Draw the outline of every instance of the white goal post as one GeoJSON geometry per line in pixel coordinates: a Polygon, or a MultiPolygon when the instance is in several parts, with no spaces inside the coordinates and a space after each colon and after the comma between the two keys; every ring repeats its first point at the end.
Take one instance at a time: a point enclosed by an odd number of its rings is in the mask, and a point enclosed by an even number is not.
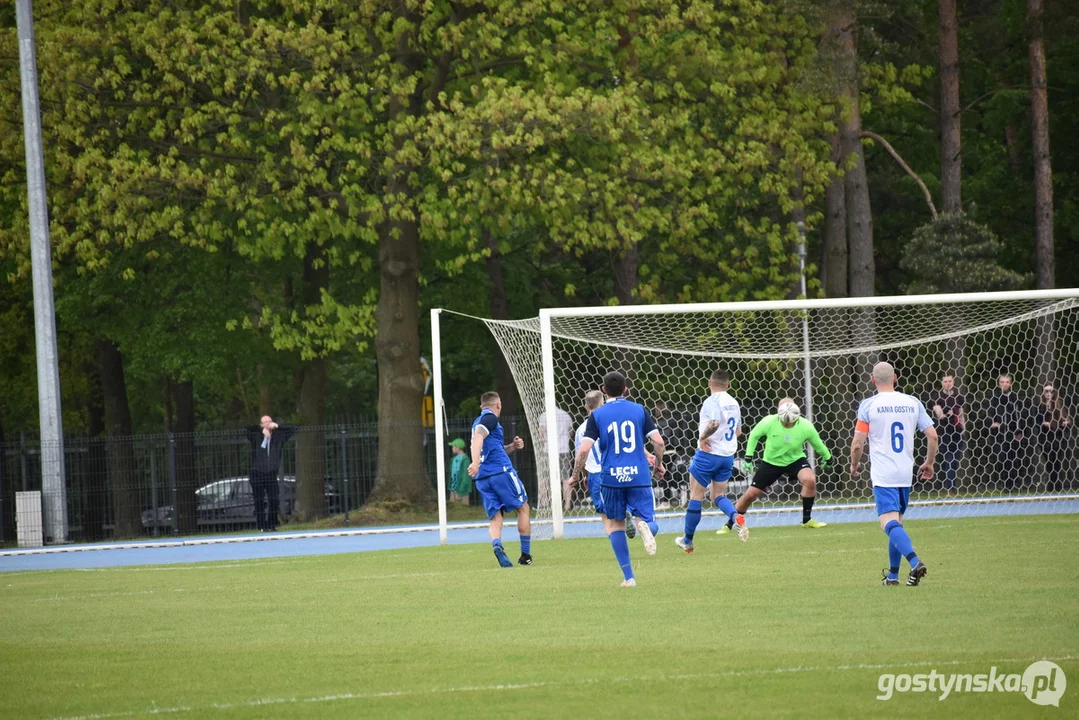
{"type": "MultiPolygon", "coordinates": [[[[965,404],[965,424],[951,442],[947,464],[941,451],[934,480],[914,487],[914,503],[932,505],[951,515],[1008,504],[1007,512],[1023,512],[1029,502],[1055,503],[1049,511],[1076,512],[1078,457],[1074,424],[1061,422],[1079,406],[1079,288],[1035,291],[750,302],[554,308],[540,310],[539,317],[515,321],[483,320],[505,354],[521,397],[536,458],[535,537],[564,537],[566,523],[595,521],[587,493],[574,488],[567,499],[562,492],[572,448],[544,419],[570,415],[574,429],[584,419],[583,394],[599,387],[603,373],[616,368],[628,376],[631,397],[652,411],[669,447],[668,477],[656,483],[657,509],[679,516],[684,508],[688,461],[694,450],[698,412],[711,370],[723,367],[732,373],[731,394],[742,403],[747,433],[753,422],[772,412],[779,397],[792,396],[818,428],[837,461],[826,470],[818,470],[818,509],[832,520],[864,519],[871,506],[867,477],[850,479],[846,459],[857,403],[872,392],[867,375],[873,363],[884,359],[896,366],[900,390],[921,398],[932,411],[943,375],[952,375],[965,404]],[[990,417],[1000,409],[1000,375],[1013,379],[1004,431],[990,417]],[[1043,402],[1041,389],[1051,383],[1059,395],[1054,406],[1043,402]],[[1049,425],[1042,421],[1048,407],[1064,408],[1049,425]]],[[[432,309],[432,346],[436,423],[440,538],[447,541],[440,315],[445,311],[432,309]]],[[[781,520],[799,511],[797,487],[778,485],[748,515],[781,520]]],[[[727,491],[735,499],[748,482],[737,473],[727,491]]],[[[705,512],[717,526],[716,511],[705,512]]]]}

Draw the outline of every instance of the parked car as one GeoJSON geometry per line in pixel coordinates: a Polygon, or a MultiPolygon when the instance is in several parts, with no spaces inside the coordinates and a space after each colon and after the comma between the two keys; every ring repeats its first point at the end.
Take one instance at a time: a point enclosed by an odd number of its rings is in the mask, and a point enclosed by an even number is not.
{"type": "MultiPolygon", "coordinates": [[[[256,523],[254,496],[248,477],[232,477],[213,482],[196,489],[197,526],[202,527],[252,524],[256,523]]],[[[286,476],[279,479],[279,510],[286,520],[294,513],[296,501],[296,480],[294,476],[286,476]]],[[[169,528],[173,526],[174,509],[171,504],[149,509],[142,513],[142,524],[144,528],[169,528]]],[[[331,483],[325,483],[325,493],[328,510],[338,512],[340,505],[340,498],[331,483]]]]}

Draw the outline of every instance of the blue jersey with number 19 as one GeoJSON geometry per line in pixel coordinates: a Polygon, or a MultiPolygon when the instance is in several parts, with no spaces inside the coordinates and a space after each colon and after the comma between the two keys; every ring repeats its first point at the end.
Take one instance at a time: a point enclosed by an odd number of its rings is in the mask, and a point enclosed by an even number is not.
{"type": "Polygon", "coordinates": [[[602,460],[602,485],[606,487],[651,487],[651,472],[644,446],[645,438],[657,429],[643,406],[619,397],[594,410],[587,421],[584,436],[598,443],[602,460]]]}
{"type": "Polygon", "coordinates": [[[879,393],[862,401],[858,409],[856,431],[868,433],[871,481],[874,486],[887,487],[911,487],[914,461],[913,455],[915,435],[915,429],[923,431],[933,424],[921,402],[909,395],[900,392],[892,391],[879,393]]]}

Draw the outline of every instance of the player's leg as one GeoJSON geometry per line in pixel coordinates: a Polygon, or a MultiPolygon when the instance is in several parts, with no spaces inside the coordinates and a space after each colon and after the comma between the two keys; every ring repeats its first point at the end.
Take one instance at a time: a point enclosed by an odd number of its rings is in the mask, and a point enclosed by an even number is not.
{"type": "Polygon", "coordinates": [[[740,541],[745,542],[749,539],[749,530],[744,515],[737,511],[734,504],[726,497],[727,480],[712,483],[711,494],[713,504],[728,517],[727,522],[731,524],[730,528],[723,526],[728,531],[736,525],[740,541]]]}
{"type": "Polygon", "coordinates": [[[529,565],[534,564],[530,553],[531,547],[531,533],[530,512],[526,492],[515,470],[511,469],[499,476],[497,485],[503,506],[507,510],[515,510],[517,514],[517,527],[521,544],[521,553],[518,563],[522,565],[529,565]]]}
{"type": "Polygon", "coordinates": [[[915,552],[910,538],[903,526],[902,519],[908,504],[910,488],[896,488],[874,487],[874,495],[881,529],[888,537],[890,545],[894,547],[894,552],[889,549],[889,577],[894,567],[897,580],[899,559],[895,556],[903,557],[907,559],[911,569],[907,581],[907,586],[916,586],[927,573],[927,568],[915,552]]]}
{"type": "Polygon", "coordinates": [[[634,487],[626,489],[627,504],[633,515],[638,518],[637,523],[637,533],[641,537],[646,552],[650,555],[654,555],[656,551],[656,542],[655,538],[659,529],[654,517],[655,509],[655,498],[651,487],[634,487]]]}
{"type": "Polygon", "coordinates": [[[816,496],[816,475],[805,460],[796,463],[799,467],[797,471],[797,479],[801,485],[802,517],[802,527],[811,528],[824,528],[828,523],[812,520],[812,510],[816,496]]]}
{"type": "MultiPolygon", "coordinates": [[[[769,490],[773,483],[784,475],[785,468],[772,465],[767,462],[761,462],[759,466],[754,473],[751,484],[734,504],[737,514],[744,516],[752,504],[762,495],[769,490]]],[[[744,541],[748,539],[748,529],[743,530],[745,521],[743,517],[743,521],[740,525],[739,537],[744,541]]],[[[733,519],[728,519],[726,527],[729,531],[735,523],[733,519]]]]}
{"type": "Polygon", "coordinates": [[[481,501],[489,519],[489,534],[493,552],[501,567],[512,567],[512,563],[506,554],[501,539],[503,524],[502,514],[504,505],[497,489],[494,485],[496,478],[490,477],[476,482],[476,487],[480,495],[481,501]]]}
{"type": "Polygon", "coordinates": [[[521,554],[518,561],[519,565],[532,565],[533,561],[530,552],[531,528],[529,504],[526,502],[517,509],[517,526],[521,543],[521,554]]]}
{"type": "Polygon", "coordinates": [[[623,587],[631,587],[636,585],[634,574],[632,568],[628,540],[626,533],[626,522],[627,498],[623,488],[601,487],[602,503],[607,515],[604,522],[615,557],[624,576],[623,587]]]}
{"type": "Polygon", "coordinates": [[[696,529],[701,521],[702,513],[702,506],[708,485],[713,474],[711,466],[715,463],[711,458],[716,457],[702,452],[697,452],[689,467],[690,482],[689,497],[684,523],[684,534],[675,539],[675,544],[689,554],[694,551],[693,541],[696,529]]]}

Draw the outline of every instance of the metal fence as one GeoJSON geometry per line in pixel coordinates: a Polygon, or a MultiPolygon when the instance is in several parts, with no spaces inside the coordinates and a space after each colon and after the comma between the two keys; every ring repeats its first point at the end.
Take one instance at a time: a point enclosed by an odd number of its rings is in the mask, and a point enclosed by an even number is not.
{"type": "MultiPolygon", "coordinates": [[[[165,434],[112,438],[66,437],[64,443],[68,539],[76,542],[229,532],[256,528],[255,496],[248,478],[252,446],[242,430],[188,434],[165,434]]],[[[278,474],[279,522],[296,521],[301,501],[298,485],[316,480],[296,471],[298,443],[314,441],[321,450],[321,461],[309,464],[321,469],[325,512],[320,514],[341,516],[345,525],[352,522],[350,514],[364,505],[376,485],[379,436],[376,421],[301,429],[285,445],[278,474]]],[[[16,440],[0,444],[0,542],[11,544],[17,540],[16,493],[42,490],[41,443],[25,433],[16,440]]],[[[535,454],[523,451],[513,459],[531,497],[536,497],[535,454]]],[[[436,488],[434,430],[423,429],[424,467],[428,481],[436,488]]],[[[525,417],[502,417],[507,436],[519,435],[531,444],[525,417]]],[[[447,420],[448,439],[468,437],[473,418],[454,418],[447,420]]],[[[473,490],[472,505],[479,501],[473,490]]]]}

